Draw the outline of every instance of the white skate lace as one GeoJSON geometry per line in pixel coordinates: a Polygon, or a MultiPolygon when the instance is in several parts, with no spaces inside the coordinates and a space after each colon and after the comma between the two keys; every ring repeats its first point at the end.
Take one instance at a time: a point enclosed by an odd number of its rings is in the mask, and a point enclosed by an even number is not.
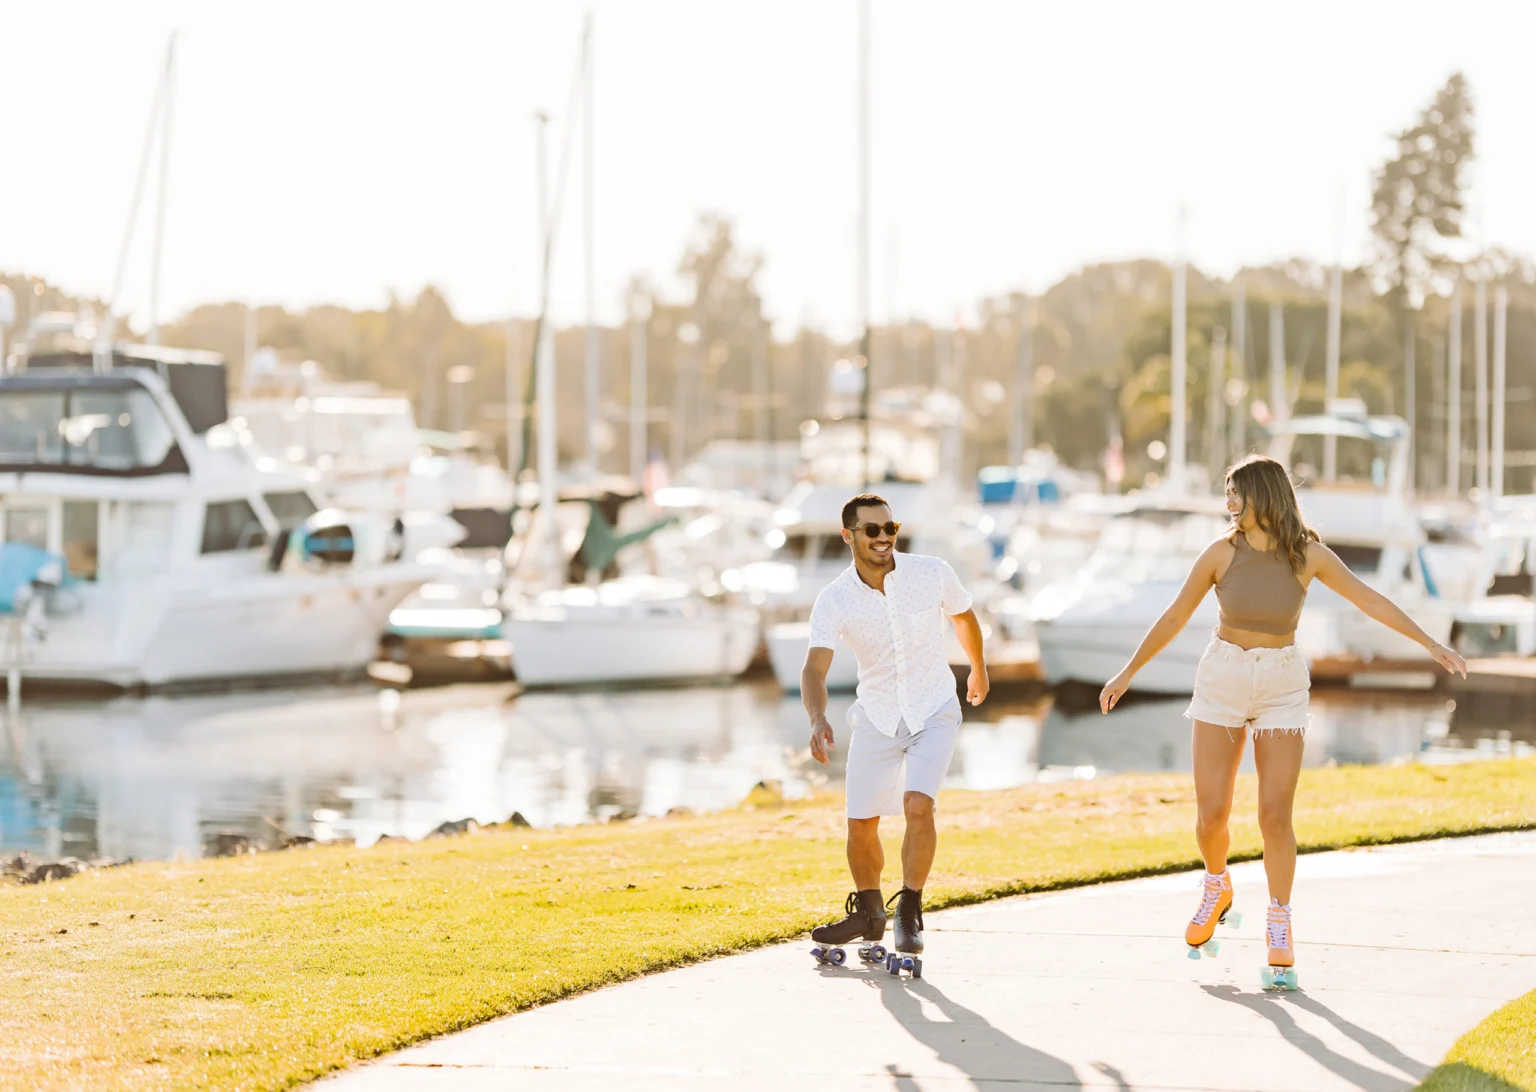
{"type": "Polygon", "coordinates": [[[1202,925],[1207,922],[1214,911],[1223,889],[1222,877],[1207,874],[1204,879],[1202,900],[1194,918],[1194,923],[1202,925]]]}
{"type": "Polygon", "coordinates": [[[1288,906],[1272,906],[1268,909],[1267,920],[1267,928],[1268,946],[1272,949],[1289,949],[1289,938],[1290,910],[1288,906]]]}

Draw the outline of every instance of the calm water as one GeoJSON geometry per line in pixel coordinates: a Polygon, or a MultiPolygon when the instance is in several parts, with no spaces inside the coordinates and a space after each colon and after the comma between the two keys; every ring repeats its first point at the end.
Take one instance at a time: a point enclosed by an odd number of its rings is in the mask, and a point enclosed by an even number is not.
{"type": "MultiPolygon", "coordinates": [[[[515,695],[508,686],[482,685],[399,693],[370,687],[126,699],[86,705],[36,704],[0,731],[0,850],[52,856],[163,858],[204,853],[222,835],[238,834],[263,845],[290,834],[371,842],[385,834],[418,838],[446,820],[499,821],[518,811],[535,826],[581,823],[621,815],[656,816],[678,807],[701,811],[734,806],[761,781],[794,799],[841,778],[849,696],[833,696],[831,714],[839,744],[830,767],[820,767],[808,758],[806,721],[797,698],[784,698],[770,682],[709,689],[515,695]]],[[[1188,699],[1131,703],[1109,716],[1067,710],[1048,697],[1027,702],[998,700],[967,714],[948,784],[956,788],[994,789],[1035,781],[1137,771],[1183,771],[1190,766],[1189,728],[1181,713],[1188,699]]],[[[1444,697],[1375,697],[1319,690],[1306,750],[1308,764],[1449,761],[1532,750],[1536,729],[1454,708],[1444,697]]]]}

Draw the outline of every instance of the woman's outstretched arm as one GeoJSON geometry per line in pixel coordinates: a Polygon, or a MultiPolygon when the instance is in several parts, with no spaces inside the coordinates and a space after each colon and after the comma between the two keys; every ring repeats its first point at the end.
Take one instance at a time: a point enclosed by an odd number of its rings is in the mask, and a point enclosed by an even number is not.
{"type": "Polygon", "coordinates": [[[1318,542],[1308,546],[1309,561],[1318,580],[1357,607],[1368,616],[1426,648],[1430,655],[1448,671],[1466,677],[1466,665],[1462,657],[1447,646],[1437,643],[1400,608],[1384,595],[1364,582],[1343,563],[1333,551],[1318,542]]]}
{"type": "Polygon", "coordinates": [[[1134,675],[1163,649],[1183,630],[1204,597],[1216,581],[1224,551],[1231,550],[1230,544],[1224,539],[1212,543],[1197,559],[1174,601],[1149,629],[1125,668],[1104,686],[1100,698],[1101,711],[1107,713],[1127,690],[1134,675]]]}

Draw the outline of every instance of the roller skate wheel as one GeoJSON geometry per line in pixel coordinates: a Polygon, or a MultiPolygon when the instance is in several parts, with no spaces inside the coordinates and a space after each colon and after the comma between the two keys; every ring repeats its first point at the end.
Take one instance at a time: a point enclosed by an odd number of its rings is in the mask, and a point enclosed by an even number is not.
{"type": "Polygon", "coordinates": [[[922,977],[922,962],[920,958],[914,958],[911,962],[911,967],[912,977],[919,979],[922,977]]]}
{"type": "Polygon", "coordinates": [[[829,962],[836,966],[841,966],[845,964],[846,960],[846,951],[839,947],[831,949],[828,955],[829,962]]]}
{"type": "Polygon", "coordinates": [[[875,944],[862,949],[860,953],[860,957],[863,961],[871,963],[884,963],[888,954],[883,945],[875,944]]]}
{"type": "Polygon", "coordinates": [[[894,975],[899,975],[899,961],[897,956],[893,953],[887,955],[886,964],[886,968],[889,974],[894,975]]]}
{"type": "Polygon", "coordinates": [[[1188,947],[1186,958],[1193,960],[1199,960],[1201,957],[1201,953],[1199,947],[1188,947]]]}
{"type": "Polygon", "coordinates": [[[1213,939],[1201,946],[1201,950],[1206,958],[1217,958],[1220,951],[1220,942],[1213,939]]]}
{"type": "Polygon", "coordinates": [[[1263,969],[1261,973],[1261,982],[1265,990],[1284,991],[1297,989],[1297,975],[1294,968],[1285,968],[1269,966],[1263,969]]]}
{"type": "Polygon", "coordinates": [[[827,961],[825,951],[821,946],[816,946],[809,950],[819,964],[823,964],[827,961]]]}
{"type": "Polygon", "coordinates": [[[1236,929],[1241,927],[1242,919],[1242,913],[1229,910],[1223,919],[1223,923],[1231,928],[1236,929]]]}

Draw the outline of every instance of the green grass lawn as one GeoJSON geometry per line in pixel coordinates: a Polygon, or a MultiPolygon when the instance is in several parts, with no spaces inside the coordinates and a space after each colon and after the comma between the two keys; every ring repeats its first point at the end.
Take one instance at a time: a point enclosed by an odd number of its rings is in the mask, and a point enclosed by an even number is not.
{"type": "Polygon", "coordinates": [[[1420,1088],[1428,1092],[1536,1092],[1536,989],[1493,1013],[1454,1044],[1443,1063],[1432,1072],[1420,1088]]]}
{"type": "MultiPolygon", "coordinates": [[[[0,1088],[282,1088],[414,1041],[638,974],[801,934],[840,908],[846,891],[840,807],[829,800],[705,816],[556,831],[513,829],[365,849],[335,847],[186,863],[145,863],[42,886],[0,887],[0,1088]]],[[[941,798],[939,864],[927,889],[933,906],[1195,866],[1192,791],[1188,776],[1136,776],[988,793],[951,793],[941,798]]],[[[1536,825],[1536,759],[1443,766],[1307,770],[1298,797],[1298,839],[1309,850],[1536,825]]],[[[1253,858],[1259,850],[1252,778],[1242,778],[1234,827],[1234,855],[1253,858]]]]}

